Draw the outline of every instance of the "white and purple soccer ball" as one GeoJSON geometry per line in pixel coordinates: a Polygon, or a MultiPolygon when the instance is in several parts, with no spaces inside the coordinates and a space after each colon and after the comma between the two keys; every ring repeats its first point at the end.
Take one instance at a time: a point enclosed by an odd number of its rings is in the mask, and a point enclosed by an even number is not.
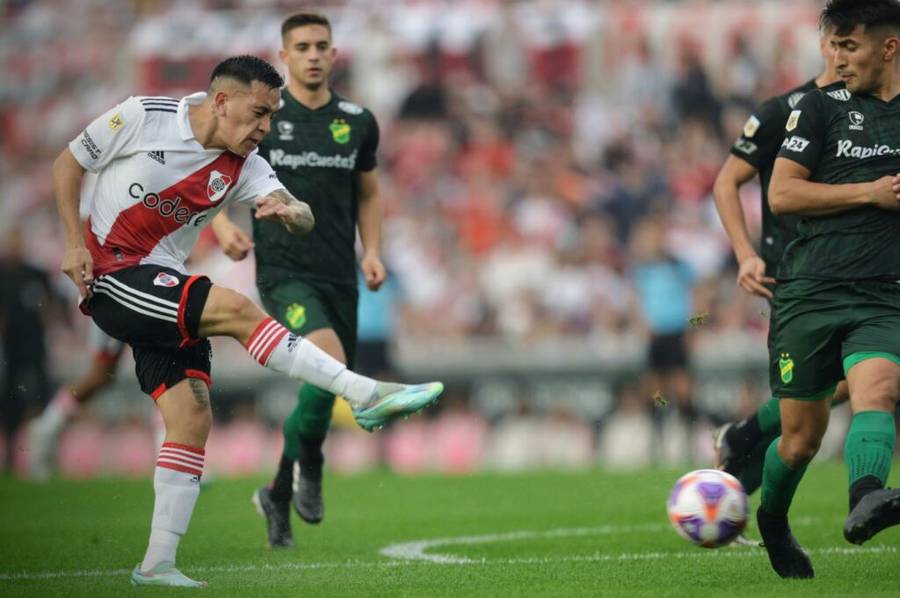
{"type": "Polygon", "coordinates": [[[667,501],[668,516],[677,533],[688,541],[705,548],[716,548],[729,544],[741,533],[748,521],[748,501],[747,496],[740,482],[730,474],[715,469],[702,469],[687,473],[676,482],[667,501]]]}

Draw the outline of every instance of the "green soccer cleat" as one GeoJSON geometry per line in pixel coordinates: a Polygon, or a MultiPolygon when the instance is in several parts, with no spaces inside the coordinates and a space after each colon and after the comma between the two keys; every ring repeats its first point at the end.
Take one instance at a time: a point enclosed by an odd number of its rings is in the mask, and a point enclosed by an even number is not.
{"type": "Polygon", "coordinates": [[[357,423],[364,429],[370,432],[382,428],[390,421],[399,417],[406,417],[423,409],[436,401],[445,388],[441,382],[434,382],[417,385],[405,385],[379,382],[376,387],[376,394],[365,407],[354,409],[353,413],[357,423]]]}
{"type": "Polygon", "coordinates": [[[172,562],[161,562],[154,567],[149,571],[143,573],[140,569],[141,564],[137,564],[131,575],[131,584],[137,586],[157,586],[198,588],[207,586],[206,581],[197,581],[189,578],[183,574],[176,568],[172,562]]]}

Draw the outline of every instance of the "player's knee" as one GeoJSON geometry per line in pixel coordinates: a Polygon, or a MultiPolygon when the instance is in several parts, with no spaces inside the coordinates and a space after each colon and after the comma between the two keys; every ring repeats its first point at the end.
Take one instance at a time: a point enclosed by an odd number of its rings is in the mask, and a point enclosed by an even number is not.
{"type": "Polygon", "coordinates": [[[248,298],[241,293],[233,292],[229,292],[224,308],[227,312],[229,319],[233,321],[257,321],[260,317],[260,308],[248,298]]]}
{"type": "Polygon", "coordinates": [[[872,382],[862,389],[855,391],[852,397],[853,410],[856,412],[865,411],[893,411],[900,395],[900,384],[896,378],[892,377],[885,377],[872,382]]]}
{"type": "Polygon", "coordinates": [[[811,461],[819,449],[821,442],[821,437],[811,434],[797,434],[795,435],[783,435],[779,449],[779,454],[784,462],[790,467],[795,468],[805,465],[811,461]]]}

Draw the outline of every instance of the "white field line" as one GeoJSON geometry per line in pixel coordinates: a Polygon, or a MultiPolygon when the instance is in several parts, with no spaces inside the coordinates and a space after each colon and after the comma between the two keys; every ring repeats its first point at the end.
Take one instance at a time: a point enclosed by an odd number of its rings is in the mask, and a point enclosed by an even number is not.
{"type": "MultiPolygon", "coordinates": [[[[481,561],[453,555],[425,553],[427,550],[440,547],[518,541],[544,538],[631,534],[665,531],[669,528],[668,524],[656,523],[654,524],[624,525],[608,525],[585,528],[566,528],[543,531],[517,531],[504,533],[420,540],[389,545],[381,550],[380,554],[394,559],[426,561],[437,564],[467,564],[481,561]]],[[[820,518],[812,517],[801,517],[791,522],[795,527],[821,524],[820,518]]]]}
{"type": "MultiPolygon", "coordinates": [[[[457,557],[449,557],[457,560],[437,560],[403,557],[399,560],[385,561],[359,561],[353,560],[328,562],[263,564],[259,565],[238,565],[184,568],[185,572],[191,575],[213,574],[282,572],[327,569],[392,568],[420,565],[471,566],[506,566],[580,562],[616,562],[651,561],[673,559],[685,560],[733,558],[760,558],[765,556],[765,551],[750,548],[733,550],[695,550],[679,552],[649,552],[606,554],[599,553],[577,556],[494,559],[461,559],[457,557]]],[[[667,526],[657,524],[632,526],[605,526],[594,528],[580,528],[560,529],[543,532],[526,531],[465,537],[471,540],[469,544],[540,538],[565,537],[662,530],[667,526]]],[[[130,573],[130,569],[113,569],[109,570],[86,570],[0,573],[0,582],[35,581],[58,579],[96,578],[126,576],[130,573]]],[[[810,550],[811,555],[836,555],[900,554],[900,547],[880,545],[861,548],[836,546],[810,550]]],[[[441,545],[455,544],[462,545],[463,538],[446,538],[441,545]]],[[[398,544],[384,548],[381,553],[385,555],[390,548],[405,545],[398,544]]]]}

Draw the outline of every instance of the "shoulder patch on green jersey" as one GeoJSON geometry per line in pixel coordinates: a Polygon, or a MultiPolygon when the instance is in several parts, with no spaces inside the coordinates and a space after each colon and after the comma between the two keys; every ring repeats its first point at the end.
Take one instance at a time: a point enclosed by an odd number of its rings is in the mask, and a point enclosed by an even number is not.
{"type": "Polygon", "coordinates": [[[357,104],[344,100],[337,103],[338,108],[345,112],[349,114],[356,115],[362,114],[363,108],[357,104]]]}
{"type": "Polygon", "coordinates": [[[795,129],[799,121],[799,118],[802,112],[801,110],[793,110],[790,114],[785,126],[785,130],[789,132],[795,129]]]}
{"type": "Polygon", "coordinates": [[[340,144],[345,144],[350,141],[351,127],[344,119],[336,118],[331,123],[329,126],[334,141],[340,144]]]}
{"type": "Polygon", "coordinates": [[[743,133],[745,137],[751,138],[755,135],[761,124],[759,120],[756,116],[751,115],[746,122],[743,128],[743,133]]]}

